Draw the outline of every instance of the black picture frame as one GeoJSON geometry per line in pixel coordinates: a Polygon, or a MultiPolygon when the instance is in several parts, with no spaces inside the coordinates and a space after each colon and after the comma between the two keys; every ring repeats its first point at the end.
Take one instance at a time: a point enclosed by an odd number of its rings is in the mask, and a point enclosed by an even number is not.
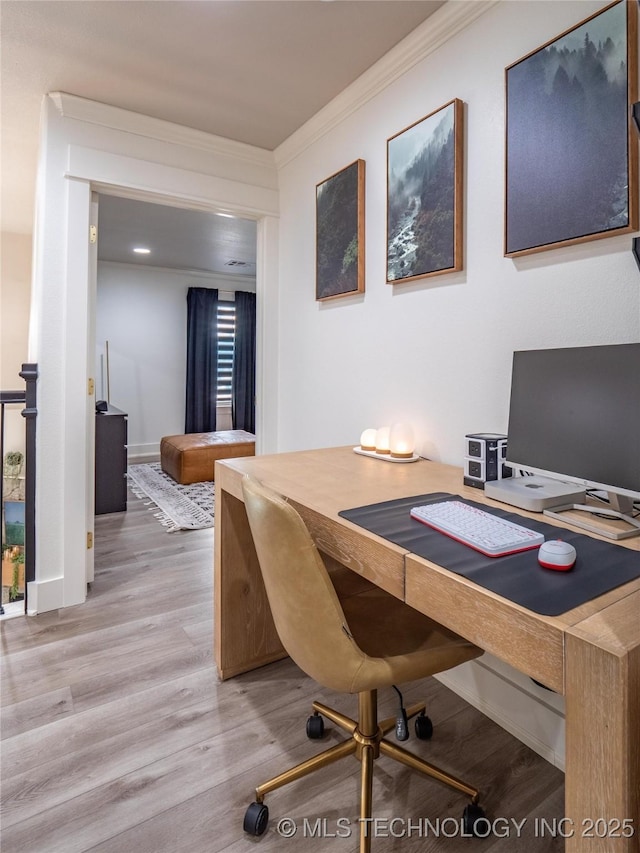
{"type": "Polygon", "coordinates": [[[364,226],[365,204],[365,160],[358,159],[316,185],[316,301],[323,301],[365,292],[365,231],[364,226]]]}
{"type": "Polygon", "coordinates": [[[463,266],[463,129],[464,103],[459,99],[453,99],[387,140],[387,239],[386,280],[388,284],[396,284],[461,270],[463,266]]]}
{"type": "Polygon", "coordinates": [[[618,0],[506,68],[506,115],[505,256],[513,257],[638,230],[638,147],[632,127],[630,106],[637,97],[637,58],[638,0],[618,0]]]}

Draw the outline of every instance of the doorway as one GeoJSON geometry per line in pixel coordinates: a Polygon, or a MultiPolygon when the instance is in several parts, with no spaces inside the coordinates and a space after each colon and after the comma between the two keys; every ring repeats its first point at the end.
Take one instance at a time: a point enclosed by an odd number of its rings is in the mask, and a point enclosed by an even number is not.
{"type": "Polygon", "coordinates": [[[105,149],[102,132],[95,128],[95,114],[81,139],[77,133],[79,125],[59,115],[54,104],[48,104],[48,116],[57,133],[48,135],[38,202],[38,215],[34,241],[34,270],[31,339],[39,361],[47,364],[47,376],[40,390],[38,410],[39,424],[37,514],[35,579],[28,590],[31,612],[43,612],[82,603],[86,599],[87,569],[93,533],[93,462],[90,454],[95,416],[94,373],[96,340],[89,327],[95,313],[90,300],[95,293],[89,247],[91,192],[210,212],[228,212],[257,222],[256,290],[258,299],[256,326],[256,431],[259,453],[277,451],[278,297],[278,195],[275,168],[269,158],[248,164],[246,157],[238,159],[246,181],[240,181],[228,153],[210,158],[207,172],[194,171],[192,153],[185,145],[174,145],[173,166],[141,158],[130,133],[119,134],[111,149],[105,149]]]}
{"type": "MultiPolygon", "coordinates": [[[[96,301],[95,361],[96,397],[129,414],[128,455],[140,462],[158,455],[160,437],[184,432],[186,349],[186,298],[189,287],[217,288],[221,305],[233,306],[235,291],[256,292],[257,223],[253,220],[104,194],[99,194],[98,265],[96,301]]],[[[220,396],[218,405],[219,429],[231,428],[231,401],[220,396]]]]}

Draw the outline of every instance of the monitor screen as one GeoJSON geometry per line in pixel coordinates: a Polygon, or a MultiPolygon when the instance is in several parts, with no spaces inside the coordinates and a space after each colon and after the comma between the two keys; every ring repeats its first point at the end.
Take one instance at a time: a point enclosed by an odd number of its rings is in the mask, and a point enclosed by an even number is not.
{"type": "Polygon", "coordinates": [[[640,343],[514,352],[508,434],[507,459],[515,468],[579,483],[587,487],[640,499],[640,343]]]}

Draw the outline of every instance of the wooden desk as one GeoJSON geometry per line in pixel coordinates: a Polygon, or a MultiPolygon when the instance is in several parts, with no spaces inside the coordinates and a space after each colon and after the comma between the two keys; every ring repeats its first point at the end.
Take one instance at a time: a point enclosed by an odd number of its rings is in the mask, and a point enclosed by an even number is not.
{"type": "MultiPolygon", "coordinates": [[[[248,473],[287,497],[301,514],[328,563],[340,563],[566,697],[566,746],[565,815],[573,821],[574,834],[565,840],[566,853],[639,853],[640,843],[640,578],[555,618],[535,614],[337,516],[340,510],[402,497],[440,491],[455,493],[489,505],[504,506],[485,498],[483,491],[463,486],[461,469],[424,460],[411,464],[391,464],[354,454],[351,448],[332,448],[217,462],[215,470],[216,496],[215,529],[215,659],[223,680],[285,656],[273,625],[242,501],[241,478],[248,473]],[[634,837],[596,837],[603,823],[591,827],[593,837],[584,837],[591,824],[601,818],[614,830],[614,820],[633,819],[634,837]]],[[[619,542],[620,547],[640,550],[639,538],[619,542]]],[[[537,517],[519,509],[521,516],[537,517]]]]}

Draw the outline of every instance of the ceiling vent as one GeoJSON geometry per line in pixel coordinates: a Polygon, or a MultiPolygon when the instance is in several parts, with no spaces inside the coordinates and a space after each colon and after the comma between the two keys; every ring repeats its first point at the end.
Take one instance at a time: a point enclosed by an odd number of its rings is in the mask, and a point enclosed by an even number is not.
{"type": "Polygon", "coordinates": [[[230,259],[232,260],[227,261],[225,265],[227,266],[236,267],[243,267],[248,266],[248,262],[240,260],[230,259]]]}

